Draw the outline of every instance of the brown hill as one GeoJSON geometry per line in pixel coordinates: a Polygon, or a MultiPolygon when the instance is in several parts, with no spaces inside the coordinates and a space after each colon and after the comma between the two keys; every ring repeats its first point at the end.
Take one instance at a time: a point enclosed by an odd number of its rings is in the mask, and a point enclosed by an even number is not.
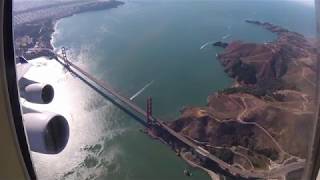
{"type": "Polygon", "coordinates": [[[279,35],[275,41],[268,43],[260,44],[235,41],[230,43],[218,57],[227,74],[234,78],[235,82],[233,87],[225,89],[208,97],[208,105],[204,107],[190,107],[183,109],[181,117],[169,124],[175,131],[192,140],[226,162],[236,167],[247,169],[271,169],[277,166],[305,160],[307,153],[308,139],[310,138],[313,120],[313,98],[315,91],[315,82],[316,52],[314,46],[302,35],[272,24],[255,21],[246,21],[265,28],[279,35]]]}

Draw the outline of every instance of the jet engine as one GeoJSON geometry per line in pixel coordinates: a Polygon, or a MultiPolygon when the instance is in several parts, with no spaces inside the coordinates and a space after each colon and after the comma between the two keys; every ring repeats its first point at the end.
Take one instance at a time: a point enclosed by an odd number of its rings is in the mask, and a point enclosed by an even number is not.
{"type": "Polygon", "coordinates": [[[69,126],[67,120],[63,116],[50,112],[43,112],[41,113],[27,113],[23,115],[25,129],[26,129],[28,139],[30,148],[33,151],[46,154],[57,154],[63,150],[67,144],[69,139],[69,126]]]}
{"type": "Polygon", "coordinates": [[[28,101],[35,103],[43,104],[47,104],[51,102],[53,100],[54,96],[54,90],[52,86],[48,84],[44,84],[29,80],[25,78],[22,78],[19,82],[20,92],[21,96],[27,100],[28,101]]]}

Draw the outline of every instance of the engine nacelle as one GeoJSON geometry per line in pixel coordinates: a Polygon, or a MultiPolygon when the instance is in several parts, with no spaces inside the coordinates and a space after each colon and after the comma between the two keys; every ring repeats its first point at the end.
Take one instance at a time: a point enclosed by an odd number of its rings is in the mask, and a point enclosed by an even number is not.
{"type": "Polygon", "coordinates": [[[52,86],[47,84],[35,83],[33,84],[31,84],[25,87],[25,93],[24,98],[29,101],[31,102],[38,103],[42,103],[46,104],[51,102],[53,100],[54,94],[54,90],[52,86]]]}
{"type": "Polygon", "coordinates": [[[22,78],[19,83],[20,87],[20,93],[22,97],[26,99],[26,100],[34,103],[47,104],[51,102],[53,100],[54,96],[54,90],[52,86],[48,84],[44,84],[35,82],[24,78],[22,78]]]}
{"type": "Polygon", "coordinates": [[[48,112],[42,113],[28,113],[23,115],[25,129],[26,129],[28,139],[30,148],[33,151],[46,154],[55,154],[59,153],[64,149],[68,142],[69,138],[69,126],[67,120],[62,116],[54,113],[48,112]]]}

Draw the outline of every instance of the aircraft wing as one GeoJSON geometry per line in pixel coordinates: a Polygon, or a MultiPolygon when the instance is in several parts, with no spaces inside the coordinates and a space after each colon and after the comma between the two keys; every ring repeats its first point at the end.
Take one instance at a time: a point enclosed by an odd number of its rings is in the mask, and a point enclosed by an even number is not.
{"type": "Polygon", "coordinates": [[[16,65],[17,77],[18,82],[30,68],[32,65],[29,63],[28,62],[24,57],[19,57],[19,59],[18,57],[19,61],[16,65]]]}

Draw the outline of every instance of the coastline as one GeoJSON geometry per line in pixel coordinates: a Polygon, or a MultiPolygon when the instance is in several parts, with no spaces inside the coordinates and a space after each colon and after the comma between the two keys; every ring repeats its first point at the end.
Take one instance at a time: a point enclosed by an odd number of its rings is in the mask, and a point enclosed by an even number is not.
{"type": "MultiPolygon", "coordinates": [[[[55,14],[48,17],[38,17],[37,14],[41,13],[47,9],[52,10],[52,8],[42,9],[35,9],[34,12],[35,15],[31,16],[32,13],[26,14],[30,17],[24,17],[27,22],[19,23],[15,19],[14,32],[14,40],[16,56],[23,56],[27,59],[33,59],[38,57],[45,56],[49,58],[56,58],[54,53],[50,52],[57,50],[53,45],[55,40],[54,38],[54,34],[56,31],[57,25],[61,19],[82,13],[93,11],[105,10],[115,8],[125,3],[121,1],[96,1],[88,3],[69,5],[66,7],[59,7],[65,11],[60,15],[58,9],[55,14]],[[70,9],[70,12],[67,10],[70,9]],[[31,19],[32,21],[28,20],[31,19]]],[[[22,16],[23,18],[24,13],[17,13],[14,18],[17,19],[16,15],[17,16],[22,16]]]]}
{"type": "MultiPolygon", "coordinates": [[[[70,173],[69,168],[72,167],[71,172],[78,167],[82,167],[83,164],[88,157],[99,157],[87,150],[81,150],[83,144],[95,144],[97,138],[88,132],[83,140],[78,138],[83,132],[83,130],[89,127],[93,129],[95,128],[94,123],[86,121],[83,117],[90,113],[86,108],[85,104],[89,104],[92,100],[93,97],[84,98],[86,94],[92,90],[78,79],[73,77],[69,72],[65,71],[64,67],[55,60],[51,60],[49,55],[38,52],[29,59],[33,59],[29,63],[34,65],[26,75],[26,77],[39,82],[51,84],[55,90],[55,99],[49,104],[44,106],[31,103],[25,102],[26,107],[37,109],[44,111],[53,111],[62,115],[67,119],[71,129],[69,129],[73,132],[70,136],[69,143],[63,152],[54,156],[50,156],[32,152],[32,155],[34,159],[34,166],[37,171],[37,176],[42,179],[64,179],[65,172],[70,173]],[[55,164],[57,164],[52,170],[48,171],[48,167],[50,169],[48,162],[55,164]],[[73,103],[79,101],[82,102],[77,104],[78,108],[73,108],[73,103]],[[75,88],[78,89],[76,93],[73,92],[75,88]],[[71,93],[71,96],[65,96],[71,93]],[[60,163],[66,161],[67,158],[68,162],[60,163]],[[75,152],[77,156],[73,156],[75,152]],[[70,156],[73,159],[70,161],[70,156]]],[[[50,34],[49,48],[55,52],[59,50],[55,45],[56,38],[59,32],[58,27],[59,23],[64,19],[76,15],[75,13],[73,15],[52,20],[52,26],[47,26],[51,29],[50,34]]],[[[110,152],[109,155],[114,156],[118,152],[110,152]]],[[[109,132],[103,135],[112,137],[116,135],[109,135],[109,132]]],[[[110,133],[118,133],[116,132],[110,131],[110,133]]],[[[36,25],[38,22],[34,22],[36,25]]],[[[35,49],[31,48],[29,49],[33,50],[35,49]]]]}
{"type": "Polygon", "coordinates": [[[185,154],[181,153],[180,156],[183,160],[187,162],[191,167],[200,169],[200,170],[204,171],[210,176],[211,180],[221,180],[220,176],[214,172],[208,169],[197,164],[191,160],[188,159],[185,154]]]}
{"type": "Polygon", "coordinates": [[[58,19],[60,20],[56,20],[54,23],[53,31],[51,35],[51,38],[50,43],[53,49],[52,49],[55,53],[57,49],[54,45],[54,44],[56,40],[55,36],[60,32],[57,32],[57,27],[60,21],[61,20],[63,19],[58,19]]]}
{"type": "MultiPolygon", "coordinates": [[[[315,63],[314,59],[316,52],[311,43],[302,35],[270,23],[250,20],[246,20],[247,23],[259,26],[278,35],[277,39],[269,43],[259,44],[234,41],[223,47],[224,51],[217,56],[226,73],[234,79],[235,85],[208,96],[206,107],[189,107],[182,110],[181,115],[177,120],[168,123],[168,126],[176,132],[194,142],[196,146],[200,147],[221,161],[211,161],[217,163],[217,166],[211,166],[208,157],[202,155],[194,156],[190,161],[201,162],[199,166],[213,170],[220,169],[231,177],[244,178],[264,178],[268,177],[277,178],[281,176],[286,176],[292,172],[304,168],[307,144],[302,140],[295,140],[296,145],[286,141],[285,137],[294,137],[296,128],[302,125],[305,129],[301,130],[302,138],[307,140],[310,135],[309,129],[312,124],[309,120],[313,113],[312,99],[314,92],[312,80],[315,74],[313,67],[315,63]],[[286,135],[279,135],[275,132],[281,132],[282,128],[286,130],[286,135]],[[293,159],[291,163],[283,164],[289,159],[293,159]],[[297,114],[296,109],[307,115],[297,114]],[[300,95],[304,105],[300,107],[300,95]],[[270,116],[269,120],[265,120],[265,116],[270,116]],[[273,169],[270,164],[277,164],[273,169]],[[284,123],[280,127],[277,122],[284,123]],[[308,71],[308,77],[303,73],[308,71]],[[310,83],[306,85],[305,79],[310,83]]],[[[157,127],[149,131],[156,131],[155,136],[175,148],[178,152],[182,151],[193,152],[192,148],[180,144],[173,138],[168,137],[166,132],[157,131],[157,127]]]]}

